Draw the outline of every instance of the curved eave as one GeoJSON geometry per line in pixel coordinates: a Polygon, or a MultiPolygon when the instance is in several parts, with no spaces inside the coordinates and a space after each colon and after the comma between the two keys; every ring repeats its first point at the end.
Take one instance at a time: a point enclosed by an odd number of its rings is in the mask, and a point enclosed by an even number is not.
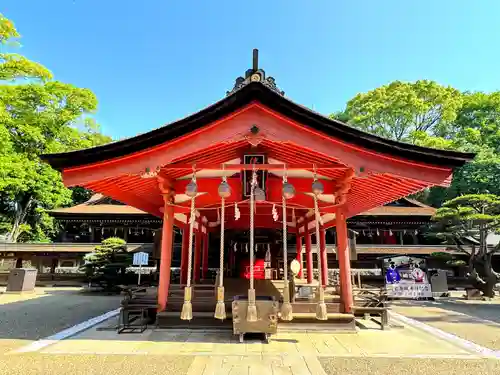
{"type": "Polygon", "coordinates": [[[253,102],[258,102],[279,113],[295,121],[325,134],[374,151],[432,165],[455,168],[461,166],[474,158],[475,154],[432,149],[389,140],[369,134],[317,113],[282,96],[258,82],[252,82],[229,96],[202,110],[182,119],[146,133],[131,138],[97,147],[65,153],[42,155],[42,159],[46,161],[54,168],[60,170],[118,158],[160,145],[194,131],[222,118],[253,102]]]}

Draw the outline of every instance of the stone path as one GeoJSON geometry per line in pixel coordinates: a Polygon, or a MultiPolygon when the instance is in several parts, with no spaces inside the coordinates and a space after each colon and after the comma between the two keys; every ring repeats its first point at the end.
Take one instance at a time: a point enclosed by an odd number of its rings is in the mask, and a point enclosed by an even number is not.
{"type": "Polygon", "coordinates": [[[185,356],[194,358],[188,370],[188,375],[245,374],[258,374],[321,375],[326,374],[320,358],[402,358],[467,359],[477,359],[481,357],[461,347],[410,327],[385,331],[368,329],[353,333],[281,332],[271,338],[269,345],[258,341],[248,341],[241,344],[230,332],[174,330],[147,330],[140,334],[130,334],[118,335],[115,331],[100,330],[106,326],[110,326],[110,321],[42,349],[38,352],[43,355],[131,355],[135,357],[146,356],[185,356]]]}

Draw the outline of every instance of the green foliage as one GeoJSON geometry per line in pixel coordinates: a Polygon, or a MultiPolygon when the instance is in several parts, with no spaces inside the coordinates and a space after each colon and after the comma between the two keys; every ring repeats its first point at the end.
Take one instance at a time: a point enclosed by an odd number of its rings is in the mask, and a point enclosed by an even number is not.
{"type": "MultiPolygon", "coordinates": [[[[97,103],[95,95],[89,90],[53,80],[51,74],[46,68],[19,55],[11,54],[0,54],[0,223],[0,234],[7,233],[7,241],[47,241],[54,232],[54,223],[47,210],[72,203],[72,193],[62,183],[59,173],[40,160],[39,156],[44,153],[62,152],[99,145],[112,140],[102,135],[98,126],[88,115],[96,111],[97,103]]],[[[13,23],[0,14],[0,43],[7,44],[19,37],[13,23]]]]}
{"type": "Polygon", "coordinates": [[[2,14],[0,12],[0,44],[3,44],[14,43],[16,39],[20,37],[20,36],[12,21],[8,19],[2,14]]]}
{"type": "Polygon", "coordinates": [[[119,285],[128,284],[135,281],[135,273],[126,272],[126,268],[132,264],[133,256],[127,252],[127,246],[125,241],[121,238],[111,237],[102,241],[100,245],[96,246],[93,252],[86,255],[85,259],[86,263],[83,267],[90,282],[96,283],[108,290],[116,290],[119,285]]]}
{"type": "Polygon", "coordinates": [[[489,194],[471,194],[458,197],[448,201],[438,210],[433,218],[436,224],[434,228],[438,237],[444,240],[444,242],[469,255],[470,274],[476,288],[481,289],[486,296],[490,297],[493,293],[493,287],[500,278],[498,274],[493,269],[491,263],[492,253],[499,251],[499,245],[489,247],[487,241],[488,235],[500,230],[500,196],[489,194]]]}
{"type": "Polygon", "coordinates": [[[450,188],[446,189],[437,187],[419,194],[419,198],[436,207],[440,207],[443,202],[464,194],[500,194],[500,91],[491,93],[473,92],[463,92],[428,81],[419,81],[412,83],[396,81],[390,84],[356,96],[349,101],[345,111],[332,114],[331,118],[347,122],[352,126],[379,136],[427,147],[477,153],[476,160],[455,171],[450,188]]]}
{"type": "Polygon", "coordinates": [[[363,130],[387,138],[410,142],[414,132],[425,132],[434,136],[448,135],[452,123],[457,117],[457,111],[462,107],[462,98],[459,91],[453,88],[442,86],[433,81],[421,80],[414,83],[396,81],[368,92],[359,94],[349,101],[344,114],[336,115],[340,118],[348,118],[350,124],[363,130]]]}

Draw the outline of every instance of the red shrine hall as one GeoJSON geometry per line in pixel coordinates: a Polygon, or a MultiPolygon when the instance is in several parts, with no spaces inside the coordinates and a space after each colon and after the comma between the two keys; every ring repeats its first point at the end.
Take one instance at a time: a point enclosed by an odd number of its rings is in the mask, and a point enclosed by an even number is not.
{"type": "MultiPolygon", "coordinates": [[[[182,229],[183,237],[180,284],[186,287],[180,318],[190,320],[195,309],[196,287],[205,277],[209,253],[220,258],[220,269],[216,283],[218,308],[233,297],[228,290],[240,279],[246,280],[243,294],[248,292],[249,306],[255,299],[256,285],[253,280],[266,279],[266,265],[276,253],[283,257],[282,278],[287,281],[291,258],[287,258],[287,239],[295,236],[298,251],[293,269],[298,278],[317,288],[318,305],[325,303],[322,291],[328,282],[324,233],[327,228],[335,227],[337,242],[336,255],[340,268],[339,289],[340,312],[350,313],[353,303],[346,219],[375,207],[394,201],[428,187],[449,185],[454,169],[471,160],[475,155],[420,147],[381,138],[361,131],[317,113],[288,99],[258,65],[255,51],[253,68],[237,79],[234,87],[223,99],[204,109],[187,117],[136,137],[89,149],[66,153],[46,155],[42,158],[61,172],[65,186],[82,186],[163,219],[157,300],[159,312],[173,308],[169,302],[170,276],[174,227],[182,229]],[[209,246],[208,236],[219,239],[218,246],[209,246]],[[315,281],[313,270],[313,258],[320,271],[315,281]]],[[[286,282],[281,300],[284,306],[290,304],[286,282]]],[[[224,318],[224,312],[216,312],[215,317],[224,318]]],[[[318,312],[318,319],[327,319],[318,312]]]]}

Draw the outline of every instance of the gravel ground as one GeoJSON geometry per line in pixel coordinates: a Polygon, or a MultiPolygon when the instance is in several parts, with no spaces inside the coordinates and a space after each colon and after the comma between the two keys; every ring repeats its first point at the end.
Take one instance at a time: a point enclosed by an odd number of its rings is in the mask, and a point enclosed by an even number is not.
{"type": "Polygon", "coordinates": [[[399,374],[409,375],[434,374],[444,375],[469,374],[500,374],[500,361],[479,359],[475,360],[433,359],[408,359],[386,358],[319,358],[320,362],[328,375],[376,375],[399,374]]]}
{"type": "Polygon", "coordinates": [[[36,298],[27,298],[19,295],[16,302],[16,296],[10,294],[0,295],[0,353],[7,351],[53,334],[79,323],[119,307],[121,296],[117,295],[108,296],[83,294],[79,288],[48,288],[43,290],[38,289],[36,298]]]}
{"type": "Polygon", "coordinates": [[[431,326],[453,334],[457,336],[493,350],[500,350],[500,324],[493,324],[500,319],[500,304],[467,304],[448,302],[439,302],[435,304],[431,304],[427,302],[414,302],[412,303],[400,303],[393,305],[393,311],[431,326]],[[494,320],[494,323],[486,323],[480,319],[485,319],[494,320]]]}
{"type": "Polygon", "coordinates": [[[27,354],[25,355],[8,355],[0,356],[0,375],[13,375],[64,375],[68,374],[75,375],[95,375],[99,374],[114,375],[156,375],[161,374],[182,375],[186,374],[195,356],[157,356],[151,357],[147,356],[119,355],[57,355],[27,354]]]}

